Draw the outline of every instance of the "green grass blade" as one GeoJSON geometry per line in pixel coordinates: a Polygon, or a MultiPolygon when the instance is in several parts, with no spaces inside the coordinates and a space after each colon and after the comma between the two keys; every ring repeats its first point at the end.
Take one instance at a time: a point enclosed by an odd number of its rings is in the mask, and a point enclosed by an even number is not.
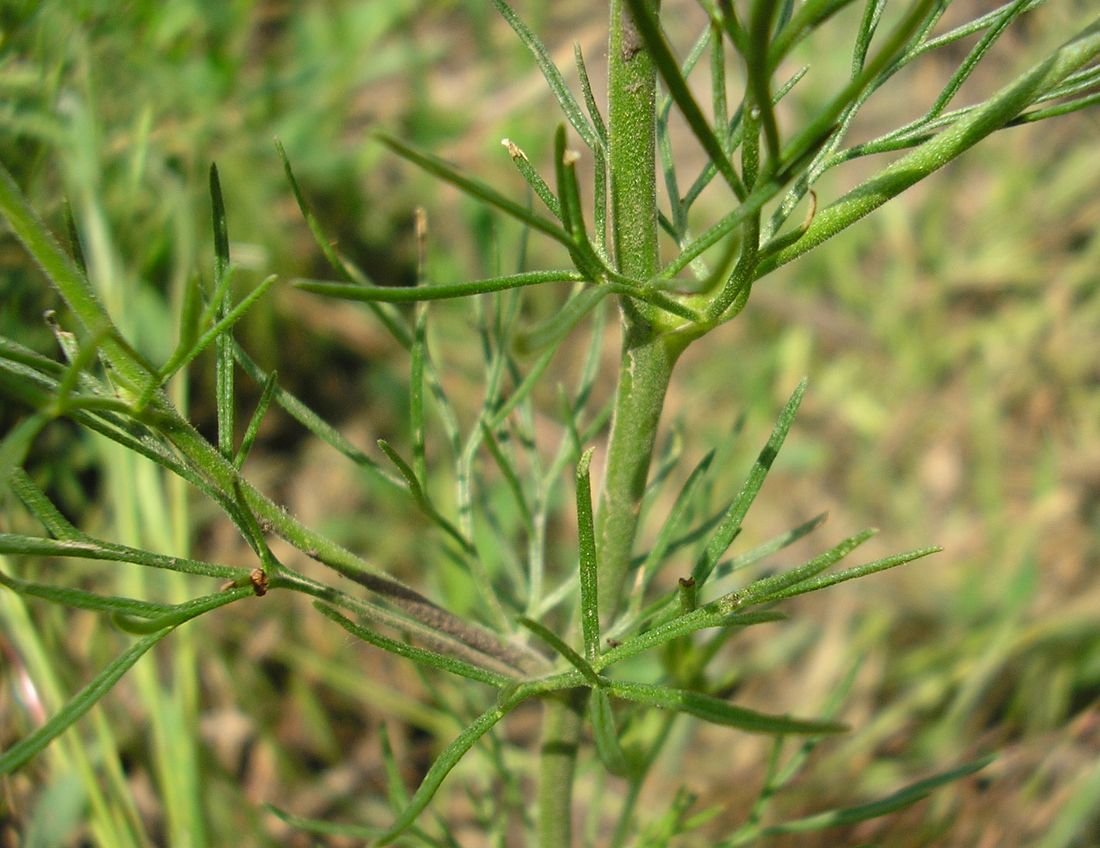
{"type": "Polygon", "coordinates": [[[0,774],[8,774],[23,765],[42,750],[54,739],[70,727],[95,705],[146,652],[171,632],[170,627],[138,640],[106,667],[70,701],[63,708],[30,734],[0,754],[0,774]]]}
{"type": "Polygon", "coordinates": [[[566,84],[560,72],[552,60],[546,48],[538,38],[524,23],[504,0],[493,0],[494,5],[532,54],[546,82],[554,95],[567,119],[590,149],[595,150],[602,146],[602,140],[589,122],[576,99],[566,84]]]}
{"type": "Polygon", "coordinates": [[[342,299],[369,302],[403,303],[458,298],[553,282],[578,282],[587,279],[582,275],[570,270],[526,272],[454,284],[436,284],[412,287],[366,286],[356,284],[307,280],[295,280],[295,286],[309,292],[342,299]]]}
{"type": "Polygon", "coordinates": [[[598,567],[589,468],[594,448],[588,448],[582,456],[576,470],[576,503],[579,543],[579,567],[581,622],[586,657],[591,661],[600,655],[600,628],[598,598],[598,567]]]}
{"type": "Polygon", "coordinates": [[[708,156],[738,198],[743,200],[747,194],[746,190],[722,146],[695,99],[660,29],[660,25],[644,0],[627,0],[638,31],[656,67],[688,125],[708,156]]]}
{"type": "Polygon", "coordinates": [[[738,728],[747,732],[790,735],[818,735],[844,732],[848,730],[847,725],[831,721],[806,720],[767,714],[734,705],[720,699],[700,693],[657,685],[632,682],[609,681],[608,690],[614,696],[659,708],[688,713],[711,723],[738,728]]]}
{"type": "Polygon", "coordinates": [[[765,446],[761,451],[742,488],[728,508],[719,526],[708,542],[701,557],[697,560],[692,575],[699,585],[703,585],[740,530],[743,520],[761,488],[790,429],[806,389],[808,381],[804,378],[795,389],[781,413],[765,446]]]}

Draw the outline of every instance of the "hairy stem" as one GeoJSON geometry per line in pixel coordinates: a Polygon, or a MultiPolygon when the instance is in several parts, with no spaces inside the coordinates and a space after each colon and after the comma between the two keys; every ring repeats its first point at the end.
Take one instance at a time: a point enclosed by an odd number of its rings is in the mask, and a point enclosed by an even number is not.
{"type": "MultiPolygon", "coordinates": [[[[638,514],[655,442],[657,427],[672,369],[685,343],[662,333],[662,316],[653,307],[622,299],[623,337],[620,372],[604,482],[597,518],[598,572],[601,622],[606,625],[619,604],[636,533],[638,514]]],[[[655,276],[659,267],[656,192],[656,71],[623,0],[612,0],[610,7],[609,69],[609,131],[613,241],[618,271],[632,278],[646,280],[655,276]]],[[[579,708],[573,703],[554,700],[546,703],[539,794],[539,845],[543,848],[567,848],[572,842],[572,788],[581,723],[579,708]]],[[[654,12],[660,3],[650,0],[654,12]]]]}

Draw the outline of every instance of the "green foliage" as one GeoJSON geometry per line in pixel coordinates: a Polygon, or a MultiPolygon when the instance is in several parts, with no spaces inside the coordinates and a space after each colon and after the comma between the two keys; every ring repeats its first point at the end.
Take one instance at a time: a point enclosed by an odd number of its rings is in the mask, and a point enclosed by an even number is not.
{"type": "MultiPolygon", "coordinates": [[[[297,291],[363,303],[409,358],[407,455],[389,438],[376,439],[383,462],[359,449],[249,357],[237,324],[278,281],[272,275],[242,291],[219,170],[210,168],[213,258],[210,286],[195,272],[181,279],[175,347],[144,346],[75,238],[71,251],[60,246],[7,169],[0,170],[0,214],[68,308],[56,333],[66,364],[0,338],[0,392],[25,413],[0,441],[0,479],[46,534],[0,532],[1,584],[19,595],[97,613],[133,639],[44,723],[0,755],[0,774],[18,770],[73,726],[155,645],[191,620],[227,606],[239,610],[269,595],[301,595],[340,632],[411,662],[433,681],[461,678],[462,708],[449,707],[461,728],[408,795],[387,738],[382,740],[390,818],[349,825],[274,811],[293,827],[387,844],[404,836],[439,845],[421,818],[446,779],[507,715],[531,700],[542,705],[547,733],[540,764],[538,821],[519,811],[528,836],[546,848],[572,844],[571,794],[588,726],[602,767],[628,783],[612,844],[664,845],[704,823],[710,812],[689,816],[693,798],[681,790],[666,813],[638,829],[635,804],[678,715],[777,739],[768,777],[744,825],[727,838],[727,845],[851,824],[895,812],[987,765],[982,758],[858,805],[764,823],[771,797],[790,784],[820,740],[850,729],[834,718],[849,680],[815,719],[732,704],[713,663],[721,648],[746,631],[785,620],[787,600],[911,562],[940,550],[930,546],[839,568],[875,531],[863,530],[796,564],[750,573],[757,563],[798,543],[823,520],[815,517],[727,561],[794,422],[807,382],[799,382],[740,488],[726,493],[717,472],[732,436],[688,472],[646,554],[637,552],[648,516],[675,462],[650,473],[668,388],[682,352],[743,312],[756,281],[820,245],[999,130],[1080,110],[1096,101],[1100,22],[1092,23],[988,98],[952,112],[947,108],[1006,29],[1035,3],[1021,0],[933,36],[947,3],[917,0],[880,36],[884,0],[868,0],[854,34],[850,74],[806,116],[778,112],[808,74],[804,69],[775,85],[782,63],[848,3],[754,1],[739,12],[729,0],[702,3],[707,21],[687,61],[679,61],[652,2],[612,2],[607,121],[600,113],[579,46],[573,53],[583,94],[579,102],[538,37],[503,0],[493,3],[531,54],[586,153],[572,149],[565,124],[552,133],[552,179],[508,141],[508,153],[531,193],[519,200],[392,133],[373,133],[382,146],[522,229],[517,245],[497,246],[497,268],[479,280],[439,281],[421,252],[414,286],[377,285],[334,247],[280,144],[276,151],[309,231],[338,280],[296,278],[297,291]],[[429,551],[425,571],[454,566],[456,587],[444,603],[432,599],[444,579],[435,574],[415,587],[287,512],[245,473],[248,458],[272,403],[370,475],[423,519],[427,539],[409,540],[410,559],[429,551]],[[234,526],[255,560],[247,566],[208,562],[179,552],[168,556],[136,530],[134,545],[95,539],[69,522],[25,466],[36,440],[61,419],[97,434],[107,456],[132,464],[131,478],[167,492],[170,477],[185,482],[234,526]],[[910,63],[939,48],[981,34],[923,116],[869,141],[846,146],[853,122],[870,97],[910,63]],[[173,572],[170,603],[17,577],[23,563],[46,557],[126,563],[139,568],[132,595],[155,594],[144,574],[173,572]],[[482,396],[472,410],[450,391],[431,333],[447,317],[434,302],[463,298],[473,302],[482,396]],[[592,333],[587,359],[574,384],[558,390],[556,448],[540,431],[537,383],[582,326],[592,333]],[[205,437],[182,403],[178,388],[213,345],[215,438],[205,437]],[[814,186],[839,166],[875,153],[909,151],[834,199],[818,201],[814,186]],[[614,397],[594,399],[609,296],[621,309],[622,350],[614,397]],[[705,153],[705,164],[683,195],[670,125],[673,106],[705,153]],[[731,196],[725,211],[698,231],[697,202],[717,174],[731,196]],[[571,267],[548,271],[528,268],[527,238],[544,235],[571,267]],[[550,317],[528,320],[534,289],[564,282],[571,290],[550,317]],[[689,79],[709,46],[711,117],[697,101],[689,79]],[[546,528],[566,516],[577,524],[576,544],[564,558],[546,528]],[[243,406],[238,364],[260,395],[241,438],[235,420],[243,406]],[[450,452],[450,469],[429,461],[437,425],[450,452]],[[561,509],[558,489],[574,464],[575,509],[561,509]],[[275,537],[320,567],[306,567],[275,551],[275,537]],[[782,746],[788,737],[805,737],[803,747],[781,767],[782,746]],[[802,226],[782,231],[807,195],[811,212],[802,226]],[[606,466],[596,506],[590,476],[594,459],[606,466]],[[668,210],[658,206],[658,160],[669,195],[668,210]],[[659,231],[671,237],[672,258],[662,260],[659,231]],[[686,549],[690,572],[673,573],[686,549]],[[531,207],[537,195],[550,216],[531,207]]],[[[177,793],[171,831],[205,842],[195,753],[172,778],[172,740],[187,739],[193,719],[167,717],[162,725],[161,780],[177,793]]],[[[143,828],[98,802],[101,844],[144,844],[143,828]]],[[[185,663],[168,690],[149,672],[141,684],[151,705],[198,698],[185,663]]],[[[496,780],[515,787],[510,764],[501,754],[491,758],[496,780]]],[[[120,511],[140,515],[135,493],[115,490],[120,511]]],[[[499,801],[485,820],[507,815],[514,798],[499,801]]]]}

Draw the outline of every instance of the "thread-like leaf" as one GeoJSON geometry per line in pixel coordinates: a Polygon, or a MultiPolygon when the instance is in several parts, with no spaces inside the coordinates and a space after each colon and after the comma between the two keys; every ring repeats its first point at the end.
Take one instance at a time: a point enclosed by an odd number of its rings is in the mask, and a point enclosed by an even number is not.
{"type": "Polygon", "coordinates": [[[313,604],[322,614],[339,625],[352,635],[374,646],[418,663],[499,688],[513,682],[507,676],[460,659],[442,654],[387,637],[377,632],[353,622],[328,605],[317,601],[313,604]]]}
{"type": "Polygon", "coordinates": [[[85,537],[79,540],[60,540],[5,533],[0,533],[0,554],[66,557],[128,562],[149,567],[207,576],[232,579],[248,574],[249,569],[222,565],[181,557],[166,556],[118,544],[85,537]]]}
{"type": "Polygon", "coordinates": [[[47,746],[54,739],[70,727],[100,700],[137,661],[158,642],[171,632],[170,627],[139,639],[107,666],[71,700],[59,711],[29,735],[5,750],[0,756],[0,774],[8,774],[23,765],[47,746]]]}
{"type": "MultiPolygon", "coordinates": [[[[235,400],[234,385],[233,358],[229,330],[225,329],[216,335],[216,404],[218,449],[224,458],[231,459],[235,453],[233,448],[235,400]]],[[[225,289],[221,297],[214,296],[213,303],[218,310],[220,319],[226,319],[231,313],[231,293],[227,284],[230,270],[230,257],[226,214],[217,167],[212,163],[210,170],[210,189],[213,217],[214,245],[215,249],[214,278],[215,293],[225,289]]]]}
{"type": "Polygon", "coordinates": [[[708,158],[716,167],[737,197],[743,200],[747,194],[746,190],[713,130],[710,126],[690,90],[650,8],[644,0],[627,0],[635,25],[657,69],[694,135],[707,153],[708,158]]]}
{"type": "Polygon", "coordinates": [[[365,286],[356,284],[308,280],[294,280],[295,286],[309,292],[342,299],[369,302],[403,303],[458,298],[553,282],[578,282],[586,279],[580,273],[569,270],[527,272],[454,284],[438,284],[410,287],[384,286],[365,286]]]}
{"type": "Polygon", "coordinates": [[[880,559],[866,564],[830,574],[823,574],[790,587],[756,599],[755,603],[771,603],[798,595],[823,589],[836,584],[900,566],[943,550],[939,546],[930,546],[880,559]]]}
{"type": "Polygon", "coordinates": [[[592,687],[600,687],[605,684],[589,663],[549,628],[526,616],[521,616],[516,621],[536,635],[580,672],[592,687]]]}
{"type": "Polygon", "coordinates": [[[576,503],[579,543],[579,567],[581,623],[586,656],[591,661],[600,655],[600,630],[598,596],[598,567],[589,468],[594,448],[589,448],[582,456],[576,470],[576,503]]]}
{"type": "Polygon", "coordinates": [[[584,320],[606,297],[616,291],[614,287],[606,285],[589,285],[574,293],[554,315],[532,328],[519,333],[515,337],[513,345],[517,353],[524,355],[546,351],[554,351],[560,342],[564,340],[580,322],[584,320]]]}
{"type": "Polygon", "coordinates": [[[277,388],[277,373],[273,369],[264,381],[262,391],[256,407],[250,419],[244,436],[232,463],[240,471],[257,437],[268,408],[277,388]]]}
{"type": "Polygon", "coordinates": [[[568,236],[561,227],[533,213],[526,207],[510,199],[483,182],[463,174],[443,160],[431,154],[421,151],[386,133],[375,132],[374,136],[394,152],[428,172],[450,183],[471,196],[497,209],[558,241],[568,247],[571,243],[568,236]]]}
{"type": "Polygon", "coordinates": [[[659,708],[688,713],[711,723],[733,727],[749,732],[790,735],[819,735],[845,732],[849,728],[845,725],[837,722],[800,719],[768,714],[733,705],[725,701],[705,694],[658,685],[631,682],[609,681],[608,690],[614,696],[659,708]]]}
{"type": "Polygon", "coordinates": [[[605,688],[593,688],[590,693],[589,710],[592,723],[594,739],[599,757],[610,773],[626,778],[631,772],[629,764],[620,743],[610,699],[605,688]]]}
{"type": "MultiPolygon", "coordinates": [[[[728,597],[731,601],[735,598],[738,607],[759,603],[764,599],[775,598],[791,587],[797,587],[829,568],[872,537],[877,531],[868,529],[847,538],[829,550],[815,557],[802,565],[779,574],[759,579],[728,597]]],[[[725,603],[724,599],[717,603],[725,603]]]]}
{"type": "MultiPolygon", "coordinates": [[[[348,282],[357,282],[360,275],[354,267],[336,252],[333,240],[328,237],[306,200],[291,167],[289,159],[281,143],[276,139],[275,145],[284,167],[284,171],[300,211],[313,237],[315,243],[331,266],[335,270],[348,282]]],[[[368,303],[368,307],[404,349],[408,349],[411,343],[409,333],[396,314],[387,311],[376,303],[368,303]]]]}
{"type": "Polygon", "coordinates": [[[934,776],[911,784],[879,800],[743,832],[733,839],[721,843],[721,848],[728,848],[748,844],[756,844],[759,840],[788,833],[805,833],[835,827],[842,827],[893,813],[921,800],[940,787],[973,774],[989,765],[996,757],[987,756],[934,776]]]}
{"type": "Polygon", "coordinates": [[[601,147],[602,140],[585,117],[584,113],[543,44],[504,0],[493,0],[494,5],[532,54],[545,80],[558,102],[559,106],[571,124],[591,150],[601,147]]]}
{"type": "Polygon", "coordinates": [[[389,844],[412,825],[431,800],[449,772],[473,745],[527,696],[521,690],[500,701],[476,718],[435,760],[406,808],[386,832],[381,835],[375,844],[379,846],[389,844]]]}
{"type": "Polygon", "coordinates": [[[708,542],[702,555],[696,563],[692,573],[699,585],[703,585],[722,556],[739,532],[745,516],[762,486],[793,422],[807,385],[805,377],[795,389],[780,415],[766,444],[760,453],[741,490],[728,508],[719,526],[708,542]]]}

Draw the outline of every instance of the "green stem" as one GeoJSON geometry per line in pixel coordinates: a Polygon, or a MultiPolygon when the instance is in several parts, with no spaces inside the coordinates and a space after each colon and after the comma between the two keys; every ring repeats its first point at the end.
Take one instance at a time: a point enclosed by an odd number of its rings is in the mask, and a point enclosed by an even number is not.
{"type": "MultiPolygon", "coordinates": [[[[621,363],[603,487],[596,523],[600,619],[605,627],[618,607],[627,573],[659,421],[672,370],[688,339],[669,333],[668,317],[647,304],[622,299],[623,326],[621,363]]],[[[659,268],[656,182],[656,72],[623,0],[611,0],[610,9],[609,70],[609,155],[614,248],[618,271],[632,279],[653,279],[659,268]]],[[[582,713],[574,702],[555,700],[546,703],[539,794],[539,848],[569,848],[572,830],[572,792],[582,713]]],[[[659,2],[648,0],[656,14],[659,2]]]]}
{"type": "Polygon", "coordinates": [[[546,699],[544,705],[542,745],[540,751],[538,841],[539,848],[569,848],[572,844],[572,825],[571,808],[576,758],[583,718],[582,699],[575,694],[586,690],[576,690],[563,696],[546,699]]]}

